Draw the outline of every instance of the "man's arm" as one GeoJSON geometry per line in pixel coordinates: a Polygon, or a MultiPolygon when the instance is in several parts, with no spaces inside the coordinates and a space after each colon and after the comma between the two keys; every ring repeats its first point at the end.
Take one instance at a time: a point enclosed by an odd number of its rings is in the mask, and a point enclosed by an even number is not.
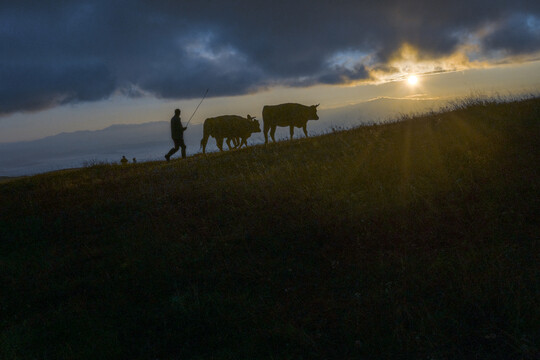
{"type": "Polygon", "coordinates": [[[187,130],[187,125],[185,128],[183,125],[181,121],[181,118],[179,118],[179,121],[180,127],[182,130],[182,132],[186,130],[187,130]]]}

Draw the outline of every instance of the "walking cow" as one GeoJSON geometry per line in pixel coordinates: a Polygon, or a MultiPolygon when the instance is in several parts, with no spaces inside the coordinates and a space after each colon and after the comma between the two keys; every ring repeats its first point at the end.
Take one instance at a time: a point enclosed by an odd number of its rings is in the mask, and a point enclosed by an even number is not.
{"type": "Polygon", "coordinates": [[[306,126],[308,120],[318,120],[317,108],[320,104],[309,106],[293,103],[285,103],[287,104],[274,105],[270,106],[268,105],[263,107],[263,118],[264,128],[265,144],[268,143],[268,130],[270,130],[270,134],[273,141],[275,142],[274,134],[277,126],[283,127],[288,126],[290,127],[290,136],[292,141],[294,131],[294,127],[302,128],[306,137],[308,136],[306,126]]]}
{"type": "Polygon", "coordinates": [[[229,150],[231,149],[230,141],[237,139],[241,139],[239,145],[235,145],[234,148],[239,147],[245,144],[247,148],[247,140],[251,135],[252,133],[261,132],[259,121],[249,115],[245,118],[237,115],[224,115],[219,117],[208,118],[205,120],[203,128],[203,137],[201,141],[201,146],[204,154],[209,136],[213,136],[220,151],[223,151],[223,141],[226,137],[229,150]]]}

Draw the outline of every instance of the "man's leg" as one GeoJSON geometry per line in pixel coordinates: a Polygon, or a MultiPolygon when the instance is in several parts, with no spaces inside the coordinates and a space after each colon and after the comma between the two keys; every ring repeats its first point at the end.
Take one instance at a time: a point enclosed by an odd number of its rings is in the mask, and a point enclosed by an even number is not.
{"type": "MultiPolygon", "coordinates": [[[[165,156],[166,160],[169,161],[171,156],[179,150],[180,144],[178,140],[177,139],[173,139],[174,143],[174,147],[170,149],[170,150],[165,156]]],[[[185,145],[184,146],[185,148],[185,145]]]]}
{"type": "Polygon", "coordinates": [[[186,145],[185,145],[183,137],[180,139],[178,139],[178,143],[177,144],[175,139],[175,145],[180,147],[181,149],[181,154],[183,159],[187,158],[186,157],[186,145]]]}
{"type": "Polygon", "coordinates": [[[181,145],[181,150],[182,158],[185,159],[186,157],[186,147],[184,144],[182,147],[181,145]]]}

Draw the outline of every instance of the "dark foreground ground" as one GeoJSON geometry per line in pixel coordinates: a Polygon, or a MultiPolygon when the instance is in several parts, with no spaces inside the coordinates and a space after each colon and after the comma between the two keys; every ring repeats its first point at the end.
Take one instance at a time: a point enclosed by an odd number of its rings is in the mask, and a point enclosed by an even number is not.
{"type": "Polygon", "coordinates": [[[103,165],[18,179],[0,184],[0,359],[538,359],[540,355],[540,174],[539,170],[540,98],[502,104],[470,100],[445,113],[422,116],[392,124],[359,128],[318,137],[181,160],[121,166],[103,165]]]}

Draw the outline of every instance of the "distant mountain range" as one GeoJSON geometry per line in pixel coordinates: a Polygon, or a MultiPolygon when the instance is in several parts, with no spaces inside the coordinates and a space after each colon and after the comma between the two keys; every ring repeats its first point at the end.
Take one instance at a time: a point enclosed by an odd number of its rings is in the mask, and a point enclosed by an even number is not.
{"type": "MultiPolygon", "coordinates": [[[[168,121],[139,124],[115,125],[96,131],[79,131],[55,135],[32,141],[9,143],[0,143],[0,177],[27,175],[66,168],[77,167],[98,162],[118,162],[124,154],[130,161],[135,158],[139,161],[163,159],[163,155],[173,146],[170,137],[170,126],[168,121]]],[[[418,113],[440,108],[443,102],[438,100],[409,100],[380,98],[375,100],[333,109],[323,109],[319,111],[320,120],[308,122],[308,130],[311,135],[321,134],[334,128],[347,128],[374,122],[382,122],[402,114],[418,113]]],[[[191,125],[185,135],[188,155],[199,152],[203,129],[201,124],[191,125]]],[[[249,140],[250,144],[262,143],[264,139],[262,133],[254,134],[249,140]]],[[[278,128],[276,139],[288,138],[288,128],[278,128]]],[[[215,142],[211,139],[208,146],[208,151],[216,151],[215,142]]],[[[297,129],[294,136],[303,136],[302,130],[297,129]]]]}

